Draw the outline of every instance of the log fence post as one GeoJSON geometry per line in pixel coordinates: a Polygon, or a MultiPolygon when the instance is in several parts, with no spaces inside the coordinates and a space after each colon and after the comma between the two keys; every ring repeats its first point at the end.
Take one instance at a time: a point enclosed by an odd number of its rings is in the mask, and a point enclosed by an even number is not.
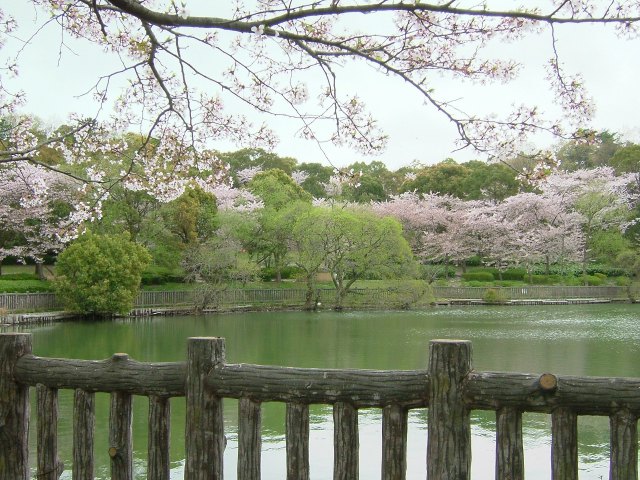
{"type": "Polygon", "coordinates": [[[29,476],[28,441],[29,419],[29,387],[15,382],[13,375],[14,368],[18,359],[24,355],[31,353],[31,334],[8,333],[0,335],[0,419],[2,423],[0,431],[0,479],[27,480],[29,476]]]}
{"type": "Polygon", "coordinates": [[[638,417],[627,409],[622,409],[617,411],[610,416],[610,480],[638,480],[638,436],[637,427],[638,417]]]}
{"type": "Polygon", "coordinates": [[[522,431],[522,412],[516,408],[512,407],[501,407],[496,412],[496,480],[524,480],[524,455],[522,431]]]}
{"type": "Polygon", "coordinates": [[[83,390],[77,389],[74,394],[73,437],[73,449],[72,454],[73,458],[72,471],[72,476],[73,480],[94,480],[94,453],[93,449],[94,443],[95,421],[95,394],[92,392],[87,392],[83,390]]]}
{"type": "Polygon", "coordinates": [[[309,406],[305,404],[287,403],[286,408],[286,447],[287,469],[287,480],[309,480],[310,476],[309,463],[309,406]]]}
{"type": "Polygon", "coordinates": [[[248,398],[244,397],[238,401],[238,447],[237,480],[260,480],[261,448],[261,421],[262,415],[260,402],[254,401],[248,398]]]}
{"type": "Polygon", "coordinates": [[[148,478],[156,480],[170,480],[170,402],[167,397],[153,396],[149,396],[149,405],[148,446],[148,478]]]}
{"type": "Polygon", "coordinates": [[[37,472],[36,476],[38,480],[58,480],[64,469],[63,463],[58,459],[57,450],[58,395],[58,390],[47,387],[41,384],[36,385],[37,397],[36,403],[37,407],[37,472]]]}
{"type": "Polygon", "coordinates": [[[427,478],[433,480],[470,480],[471,440],[470,413],[464,401],[464,382],[471,369],[471,342],[459,340],[434,340],[430,342],[428,371],[429,379],[428,435],[427,456],[427,478]]]}
{"type": "Polygon", "coordinates": [[[188,345],[187,374],[186,385],[186,413],[185,446],[186,459],[185,470],[185,480],[223,480],[223,456],[225,444],[223,410],[222,399],[205,388],[205,377],[216,365],[225,363],[225,343],[223,338],[203,337],[189,338],[188,345]]]}
{"type": "Polygon", "coordinates": [[[404,480],[406,477],[407,459],[406,461],[407,449],[408,413],[406,409],[398,405],[388,405],[383,408],[382,439],[382,455],[381,476],[382,480],[404,480]]]}
{"type": "Polygon", "coordinates": [[[577,415],[575,411],[566,407],[558,407],[552,413],[552,448],[551,450],[552,478],[560,480],[578,480],[578,446],[577,415]]]}
{"type": "Polygon", "coordinates": [[[334,469],[333,480],[350,480],[357,479],[359,475],[359,446],[358,423],[358,410],[352,405],[345,402],[336,402],[333,408],[334,430],[334,469]]]}
{"type": "Polygon", "coordinates": [[[133,480],[132,422],[133,406],[133,397],[129,394],[119,392],[115,392],[111,394],[110,404],[109,427],[109,447],[108,451],[110,459],[111,471],[111,476],[112,480],[133,480]]]}

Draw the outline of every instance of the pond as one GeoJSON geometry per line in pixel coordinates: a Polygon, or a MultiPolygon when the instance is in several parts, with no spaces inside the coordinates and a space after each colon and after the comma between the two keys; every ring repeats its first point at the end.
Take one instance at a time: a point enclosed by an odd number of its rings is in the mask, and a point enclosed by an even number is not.
{"type": "MultiPolygon", "coordinates": [[[[186,359],[187,338],[194,336],[226,337],[227,361],[231,363],[252,363],[306,367],[388,369],[425,369],[427,364],[429,340],[437,338],[469,339],[473,344],[473,363],[476,370],[511,371],[533,373],[552,372],[558,374],[640,377],[640,334],[637,305],[578,305],[574,306],[483,307],[445,307],[422,311],[382,312],[277,312],[178,317],[159,317],[109,322],[71,322],[32,328],[34,353],[41,356],[94,359],[106,358],[117,352],[125,352],[139,361],[181,361],[186,359]]],[[[608,478],[608,419],[604,417],[579,417],[579,455],[581,479],[608,478]]],[[[263,414],[263,446],[262,479],[269,480],[286,478],[284,443],[284,404],[266,404],[263,414]]],[[[525,466],[528,479],[550,478],[550,416],[541,414],[524,414],[525,466]]],[[[330,406],[314,406],[311,410],[311,478],[317,480],[332,479],[332,415],[330,406]]],[[[491,412],[472,412],[472,479],[493,479],[495,458],[495,415],[491,412]]],[[[380,410],[360,410],[360,479],[380,478],[381,426],[380,410]]],[[[410,413],[407,479],[426,478],[426,410],[415,410],[410,413]]],[[[97,394],[96,402],[96,479],[109,479],[107,441],[108,394],[97,394]]],[[[184,399],[173,399],[172,404],[172,479],[182,479],[184,456],[184,399]]],[[[136,479],[145,479],[147,401],[139,397],[134,400],[134,440],[136,479]]],[[[71,392],[60,392],[59,450],[67,469],[62,478],[71,479],[71,392]]],[[[225,457],[225,478],[235,478],[237,446],[237,408],[234,401],[225,401],[225,425],[228,441],[225,457]]]]}

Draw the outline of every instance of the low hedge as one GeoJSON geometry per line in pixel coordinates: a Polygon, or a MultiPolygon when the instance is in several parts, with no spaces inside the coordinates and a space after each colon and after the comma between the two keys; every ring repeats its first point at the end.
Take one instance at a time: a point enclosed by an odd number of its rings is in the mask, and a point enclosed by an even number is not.
{"type": "Polygon", "coordinates": [[[4,274],[0,276],[0,281],[10,281],[33,280],[40,280],[35,273],[13,273],[9,274],[4,274]]]}
{"type": "Polygon", "coordinates": [[[524,280],[527,273],[526,269],[520,268],[513,268],[505,270],[502,274],[502,280],[513,280],[520,281],[524,280]]]}
{"type": "Polygon", "coordinates": [[[0,293],[32,293],[49,292],[53,291],[53,287],[51,283],[47,281],[33,280],[5,280],[3,277],[0,281],[0,293]]]}
{"type": "Polygon", "coordinates": [[[474,271],[472,272],[468,272],[463,274],[462,276],[465,281],[491,282],[495,280],[493,273],[486,271],[474,271]]]}
{"type": "MultiPolygon", "coordinates": [[[[302,275],[303,271],[299,267],[291,266],[286,266],[281,269],[281,279],[293,279],[297,278],[302,275]]],[[[258,277],[263,281],[271,281],[276,279],[276,269],[271,267],[265,267],[258,272],[258,277]]]]}
{"type": "Polygon", "coordinates": [[[165,268],[159,267],[154,267],[144,271],[141,276],[141,285],[161,285],[169,283],[179,283],[184,282],[184,275],[180,272],[165,268]]]}

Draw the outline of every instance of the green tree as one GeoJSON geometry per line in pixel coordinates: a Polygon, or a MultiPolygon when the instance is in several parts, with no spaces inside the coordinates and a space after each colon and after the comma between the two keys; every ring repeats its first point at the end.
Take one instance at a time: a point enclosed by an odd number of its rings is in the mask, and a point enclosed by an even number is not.
{"type": "Polygon", "coordinates": [[[595,132],[581,140],[568,142],[561,146],[556,155],[560,163],[562,169],[566,171],[572,171],[610,165],[611,160],[615,153],[621,146],[618,134],[605,130],[601,132],[595,132]]]}
{"type": "Polygon", "coordinates": [[[102,216],[93,229],[95,233],[115,234],[124,232],[128,233],[132,241],[138,241],[139,237],[145,233],[144,231],[148,226],[148,220],[156,215],[160,208],[160,202],[147,192],[129,190],[119,184],[112,187],[109,198],[104,202],[102,216]]]}
{"type": "Polygon", "coordinates": [[[436,193],[443,195],[448,194],[464,200],[476,200],[485,199],[493,201],[500,201],[517,193],[523,187],[517,178],[517,172],[507,165],[500,163],[488,163],[480,161],[470,161],[459,165],[453,159],[448,159],[438,164],[417,170],[415,178],[404,183],[401,187],[402,191],[416,191],[421,194],[436,193]]]}
{"type": "Polygon", "coordinates": [[[415,178],[404,183],[401,189],[405,192],[410,191],[415,191],[420,194],[437,193],[443,195],[447,194],[460,198],[465,198],[465,183],[469,173],[469,169],[463,165],[457,164],[453,159],[448,159],[435,165],[427,167],[417,172],[415,178]]]}
{"type": "Polygon", "coordinates": [[[274,153],[266,151],[260,148],[246,148],[233,152],[221,153],[217,155],[222,161],[230,166],[230,172],[236,186],[239,186],[238,180],[235,174],[239,171],[250,168],[257,167],[264,171],[274,169],[279,169],[290,175],[297,165],[297,160],[290,157],[281,157],[274,153]]]}
{"type": "Polygon", "coordinates": [[[326,198],[326,193],[324,185],[328,183],[333,172],[334,168],[318,163],[302,163],[295,169],[298,171],[303,172],[308,176],[300,185],[304,190],[316,198],[326,198]]]}
{"type": "Polygon", "coordinates": [[[614,245],[603,246],[602,239],[606,242],[612,241],[611,233],[603,235],[603,232],[610,232],[625,222],[629,215],[629,211],[626,206],[620,203],[614,194],[591,190],[584,193],[575,201],[574,208],[583,216],[580,223],[584,238],[582,256],[583,275],[586,276],[588,264],[592,259],[597,250],[605,251],[614,245]]]}
{"type": "Polygon", "coordinates": [[[189,245],[203,241],[212,236],[217,226],[216,220],[217,206],[215,196],[202,190],[200,187],[187,188],[182,195],[168,205],[165,211],[165,217],[170,231],[179,238],[184,245],[189,245]]]}
{"type": "Polygon", "coordinates": [[[257,229],[253,233],[247,244],[247,249],[256,259],[257,263],[275,268],[276,273],[276,281],[281,282],[281,270],[287,263],[286,257],[289,250],[289,238],[296,211],[300,204],[309,206],[313,197],[292,180],[283,170],[273,169],[257,174],[246,187],[264,201],[264,207],[259,213],[257,229]]]}
{"type": "Polygon", "coordinates": [[[398,221],[389,217],[381,218],[369,212],[353,211],[340,208],[324,208],[318,207],[309,215],[301,217],[293,230],[297,249],[297,263],[311,276],[322,257],[323,266],[330,272],[336,291],[335,309],[342,309],[344,299],[356,281],[368,278],[387,278],[410,277],[415,276],[415,263],[409,245],[402,235],[402,227],[398,221]]]}
{"type": "Polygon", "coordinates": [[[385,200],[390,196],[399,193],[401,185],[404,181],[404,172],[391,172],[384,163],[380,161],[373,161],[369,163],[361,162],[356,162],[346,167],[346,170],[351,170],[360,175],[359,184],[357,187],[346,187],[343,193],[346,200],[362,203],[366,203],[370,201],[381,201],[385,200]]]}
{"type": "Polygon", "coordinates": [[[131,310],[139,290],[142,273],[150,261],[150,256],[145,248],[131,241],[127,235],[100,235],[86,233],[73,242],[67,249],[58,256],[56,270],[55,291],[65,304],[65,310],[97,316],[107,316],[118,313],[125,314],[131,310]]]}
{"type": "Polygon", "coordinates": [[[495,202],[499,202],[510,196],[517,194],[522,186],[520,182],[517,178],[517,172],[507,165],[500,163],[489,163],[481,161],[469,161],[461,165],[468,169],[468,173],[463,183],[463,189],[465,194],[464,199],[469,200],[476,200],[485,199],[495,202]]]}
{"type": "Polygon", "coordinates": [[[286,206],[295,201],[311,202],[312,196],[294,181],[289,174],[282,170],[278,169],[271,169],[259,173],[250,181],[247,187],[252,193],[259,196],[263,201],[266,208],[278,210],[286,206]]]}
{"type": "Polygon", "coordinates": [[[257,266],[248,259],[247,255],[241,252],[241,244],[227,229],[223,229],[205,243],[191,245],[185,252],[182,264],[186,274],[186,280],[194,282],[196,286],[195,290],[196,306],[201,310],[211,305],[218,306],[221,293],[232,283],[237,282],[244,284],[254,279],[257,273],[257,266]]]}
{"type": "Polygon", "coordinates": [[[379,179],[369,174],[364,174],[359,180],[357,185],[348,185],[344,187],[342,197],[347,201],[351,201],[359,203],[368,203],[372,201],[383,201],[387,199],[383,184],[379,179]]]}

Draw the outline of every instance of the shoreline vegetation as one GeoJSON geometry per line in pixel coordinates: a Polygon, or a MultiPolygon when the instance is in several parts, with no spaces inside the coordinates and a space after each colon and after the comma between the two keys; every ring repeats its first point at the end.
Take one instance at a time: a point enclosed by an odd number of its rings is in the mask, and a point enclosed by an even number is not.
{"type": "MultiPolygon", "coordinates": [[[[139,317],[157,315],[176,315],[217,312],[287,310],[403,310],[455,305],[555,305],[583,303],[635,302],[640,296],[640,284],[625,276],[608,276],[597,272],[587,277],[568,275],[532,275],[513,269],[502,272],[471,268],[466,272],[457,272],[449,277],[426,280],[362,280],[354,283],[346,296],[338,302],[335,287],[328,278],[317,280],[311,309],[308,305],[308,291],[304,283],[295,279],[218,285],[214,287],[208,284],[145,280],[130,312],[112,317],[139,317]]],[[[5,267],[0,279],[0,324],[15,324],[43,322],[70,317],[81,318],[71,312],[65,312],[62,303],[53,292],[54,268],[48,268],[48,279],[38,280],[28,266],[5,267]]]]}
{"type": "MultiPolygon", "coordinates": [[[[357,288],[348,294],[341,308],[347,311],[360,310],[404,310],[454,306],[562,305],[616,303],[635,303],[640,289],[615,286],[570,287],[566,286],[478,287],[437,287],[415,281],[384,288],[357,288]]],[[[196,290],[147,290],[141,292],[134,308],[127,315],[115,315],[111,318],[135,318],[161,315],[165,316],[216,313],[303,310],[306,291],[298,285],[298,288],[228,289],[219,291],[217,300],[204,308],[197,306],[196,290]]],[[[88,317],[64,311],[62,304],[56,304],[54,293],[24,294],[0,293],[0,325],[13,325],[43,323],[88,317]]],[[[335,291],[329,288],[319,288],[316,293],[318,302],[313,310],[334,310],[332,302],[335,291]]]]}

